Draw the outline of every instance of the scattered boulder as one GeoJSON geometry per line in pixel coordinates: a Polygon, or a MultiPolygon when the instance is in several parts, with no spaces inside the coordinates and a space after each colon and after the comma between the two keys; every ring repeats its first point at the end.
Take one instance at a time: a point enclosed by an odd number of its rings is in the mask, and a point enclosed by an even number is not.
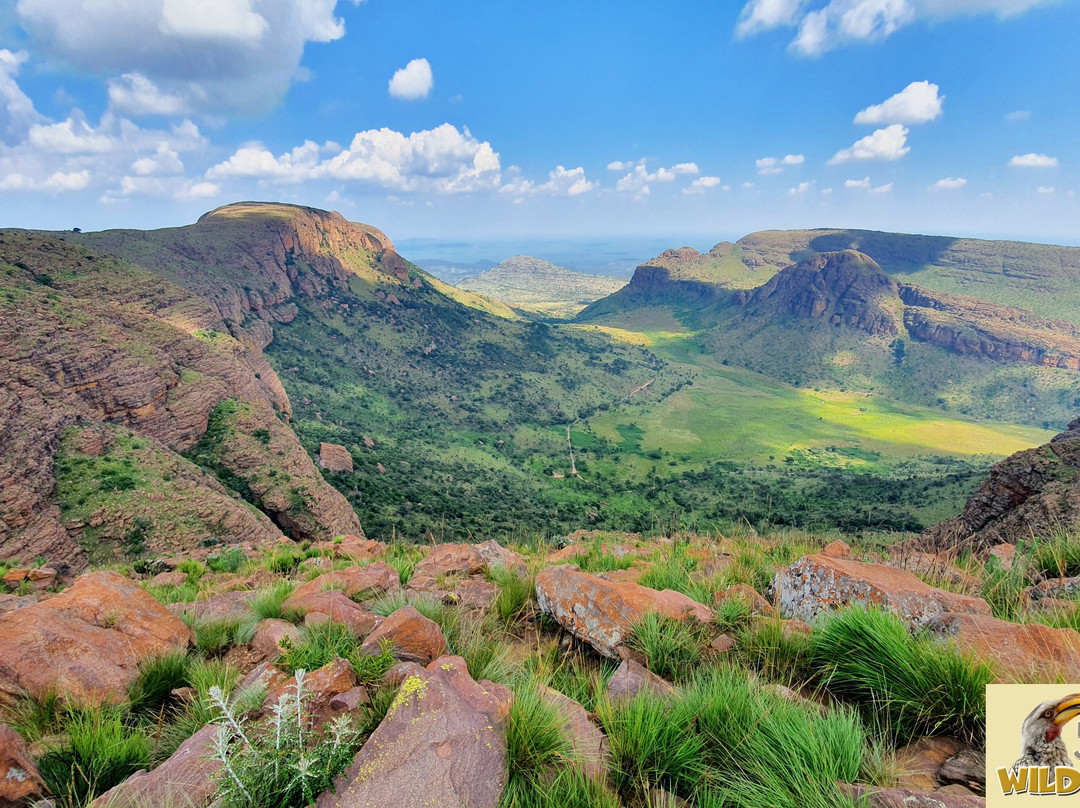
{"type": "Polygon", "coordinates": [[[997,558],[1001,565],[1005,569],[1012,569],[1017,553],[1017,549],[1014,544],[1004,543],[1000,543],[991,548],[988,552],[988,556],[997,558]]]}
{"type": "Polygon", "coordinates": [[[962,751],[965,747],[957,740],[944,736],[934,736],[921,738],[897,750],[896,761],[900,774],[894,786],[925,792],[937,790],[940,785],[939,773],[945,762],[962,751]]]}
{"type": "Polygon", "coordinates": [[[720,634],[714,638],[710,643],[710,647],[713,652],[722,654],[731,651],[735,645],[735,641],[729,634],[720,634]]]}
{"type": "Polygon", "coordinates": [[[1048,599],[1073,599],[1080,593],[1080,576],[1064,578],[1054,578],[1046,580],[1026,589],[1024,594],[1029,601],[1036,602],[1048,599]]]}
{"type": "Polygon", "coordinates": [[[495,566],[503,566],[521,574],[527,573],[527,565],[524,558],[519,554],[504,548],[492,540],[478,545],[460,544],[443,544],[434,546],[426,557],[416,565],[410,583],[410,588],[429,592],[438,576],[455,574],[470,575],[483,573],[495,566]]]}
{"type": "Polygon", "coordinates": [[[154,586],[168,586],[179,587],[185,584],[188,577],[186,573],[174,570],[161,572],[150,579],[149,583],[154,586]]]}
{"type": "Polygon", "coordinates": [[[859,784],[852,785],[842,784],[843,788],[858,806],[864,798],[868,808],[985,808],[985,799],[975,795],[946,793],[941,791],[933,792],[921,792],[897,788],[881,788],[859,784]]]}
{"type": "Polygon", "coordinates": [[[405,606],[398,609],[383,621],[367,638],[361,647],[361,652],[370,655],[378,654],[383,641],[388,640],[392,643],[394,657],[405,662],[414,662],[425,665],[442,655],[446,649],[446,642],[441,629],[437,623],[425,617],[414,606],[405,606]]]}
{"type": "Polygon", "coordinates": [[[317,542],[315,546],[319,549],[332,552],[335,557],[352,559],[357,561],[361,561],[375,558],[381,555],[386,549],[386,543],[350,534],[336,538],[332,541],[317,542]]]}
{"type": "Polygon", "coordinates": [[[822,549],[820,555],[832,558],[851,558],[851,548],[848,544],[841,540],[834,540],[822,549]]]}
{"type": "Polygon", "coordinates": [[[396,569],[382,562],[376,562],[365,566],[352,566],[345,569],[327,572],[297,587],[283,605],[283,608],[300,609],[304,598],[314,594],[318,594],[337,589],[349,598],[368,593],[393,593],[401,590],[400,575],[396,569]]]}
{"type": "Polygon", "coordinates": [[[923,627],[937,615],[947,612],[990,615],[990,607],[984,600],[931,587],[911,573],[888,566],[816,555],[805,557],[777,573],[772,585],[780,613],[785,618],[798,618],[808,622],[825,612],[846,607],[878,607],[897,614],[908,626],[923,627]]]}
{"type": "Polygon", "coordinates": [[[1080,633],[1070,629],[1057,629],[1038,623],[1018,624],[979,614],[946,613],[937,617],[929,625],[929,629],[941,637],[949,639],[962,651],[994,664],[1000,676],[1022,682],[1080,681],[1080,633]]]}
{"type": "Polygon", "coordinates": [[[324,442],[320,444],[319,466],[332,472],[354,472],[353,462],[349,451],[343,446],[324,442]]]}
{"type": "Polygon", "coordinates": [[[276,659],[282,653],[281,642],[287,639],[292,643],[299,643],[302,639],[302,634],[297,627],[285,620],[271,618],[260,621],[257,625],[251,644],[252,649],[262,658],[271,662],[276,659]]]}
{"type": "Polygon", "coordinates": [[[660,697],[666,697],[674,694],[675,690],[672,685],[637,662],[631,659],[627,659],[622,662],[609,681],[607,689],[607,694],[612,703],[617,703],[631,700],[644,692],[660,697]]]}
{"type": "Polygon", "coordinates": [[[604,734],[589,718],[588,714],[580,704],[561,693],[540,683],[539,688],[544,700],[555,708],[563,721],[563,735],[570,740],[584,772],[589,777],[599,781],[605,778],[610,756],[608,750],[604,734]]]}
{"type": "Polygon", "coordinates": [[[269,662],[263,662],[248,672],[242,681],[239,689],[243,690],[253,687],[260,687],[268,693],[273,691],[278,686],[289,678],[282,672],[269,662]]]}
{"type": "Polygon", "coordinates": [[[727,600],[740,600],[746,604],[751,614],[769,616],[774,614],[773,606],[760,594],[752,587],[745,584],[734,584],[714,594],[714,606],[718,607],[727,600]]]}
{"type": "Polygon", "coordinates": [[[370,705],[370,699],[366,689],[359,685],[344,692],[333,696],[329,702],[329,707],[332,713],[339,714],[354,711],[362,706],[370,705]]]}
{"type": "Polygon", "coordinates": [[[169,604],[168,609],[179,616],[184,615],[197,620],[220,621],[242,620],[251,615],[250,607],[255,597],[255,592],[237,590],[216,594],[202,600],[169,604]]]}
{"type": "Polygon", "coordinates": [[[581,571],[572,566],[554,566],[541,571],[536,578],[536,591],[540,609],[551,616],[572,634],[590,645],[602,655],[613,658],[617,657],[616,649],[631,632],[633,625],[652,612],[676,619],[696,619],[705,623],[713,617],[710,609],[680,593],[669,590],[658,591],[630,582],[611,582],[581,571]]]}
{"type": "Polygon", "coordinates": [[[344,624],[353,636],[359,638],[366,637],[381,621],[369,608],[348,598],[343,591],[334,589],[315,593],[309,593],[300,597],[293,596],[286,602],[285,607],[305,614],[305,625],[329,622],[336,622],[344,624]]]}
{"type": "MultiPolygon", "coordinates": [[[[315,722],[319,724],[332,715],[331,702],[337,697],[357,687],[357,679],[350,663],[338,657],[320,668],[305,673],[303,689],[309,698],[307,709],[316,717],[315,722]]],[[[264,710],[287,696],[295,697],[297,680],[295,675],[275,686],[267,695],[264,710]]]]}
{"type": "Polygon", "coordinates": [[[193,639],[190,629],[156,600],[124,576],[114,572],[102,571],[81,575],[69,589],[49,599],[0,616],[0,698],[24,690],[34,697],[42,697],[54,689],[70,702],[94,704],[120,701],[137,675],[139,663],[146,658],[186,649],[193,639]]]}
{"type": "Polygon", "coordinates": [[[139,771],[120,784],[96,799],[89,808],[142,808],[146,806],[188,806],[198,808],[209,805],[216,790],[215,778],[222,765],[212,757],[214,740],[219,730],[216,725],[210,724],[205,726],[186,741],[161,765],[151,771],[139,771]]]}
{"type": "Polygon", "coordinates": [[[486,610],[492,606],[499,594],[499,587],[495,584],[480,578],[470,578],[461,582],[455,587],[454,592],[460,605],[479,610],[486,610]]]}
{"type": "Polygon", "coordinates": [[[320,796],[315,808],[366,808],[370,806],[438,806],[442,808],[496,808],[507,781],[507,757],[503,726],[512,697],[508,688],[485,681],[476,682],[469,676],[464,660],[458,657],[442,657],[405,679],[385,718],[358,753],[352,766],[336,780],[334,789],[320,796]]]}
{"type": "Polygon", "coordinates": [[[944,763],[938,773],[939,780],[945,784],[958,784],[978,793],[985,793],[986,777],[986,760],[985,753],[971,748],[963,748],[944,763]]]}
{"type": "Polygon", "coordinates": [[[0,616],[26,607],[38,602],[36,595],[27,595],[19,596],[11,594],[3,593],[0,596],[0,616]]]}
{"type": "Polygon", "coordinates": [[[0,724],[0,808],[21,808],[29,805],[42,796],[45,790],[45,785],[22,737],[11,727],[0,724]]]}

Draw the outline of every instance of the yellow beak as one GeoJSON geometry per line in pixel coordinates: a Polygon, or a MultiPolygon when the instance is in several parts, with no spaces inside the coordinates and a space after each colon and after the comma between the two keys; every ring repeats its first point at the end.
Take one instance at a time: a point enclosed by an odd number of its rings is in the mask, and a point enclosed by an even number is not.
{"type": "Polygon", "coordinates": [[[1064,698],[1057,704],[1055,716],[1053,722],[1055,726],[1061,726],[1080,715],[1080,694],[1074,694],[1064,698]]]}

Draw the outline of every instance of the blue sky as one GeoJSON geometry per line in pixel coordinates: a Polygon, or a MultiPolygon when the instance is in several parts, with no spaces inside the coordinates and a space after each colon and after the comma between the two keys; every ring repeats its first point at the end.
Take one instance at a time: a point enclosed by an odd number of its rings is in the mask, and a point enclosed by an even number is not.
{"type": "Polygon", "coordinates": [[[7,0],[0,9],[0,226],[57,228],[152,227],[185,224],[212,207],[240,199],[280,200],[332,208],[411,244],[426,239],[479,242],[630,237],[703,247],[759,229],[835,226],[1080,243],[1080,48],[1080,3],[1075,0],[758,0],[743,2],[442,2],[435,0],[7,0]]]}

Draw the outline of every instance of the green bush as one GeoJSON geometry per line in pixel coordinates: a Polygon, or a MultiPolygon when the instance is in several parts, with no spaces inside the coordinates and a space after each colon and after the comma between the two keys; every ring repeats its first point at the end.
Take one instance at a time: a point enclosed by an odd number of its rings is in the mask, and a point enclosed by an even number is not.
{"type": "Polygon", "coordinates": [[[42,777],[61,808],[82,808],[99,795],[112,788],[140,769],[147,768],[151,760],[151,744],[143,730],[130,728],[123,712],[116,708],[72,709],[63,718],[65,741],[58,745],[50,745],[37,762],[42,777]]]}
{"type": "Polygon", "coordinates": [[[846,610],[831,616],[811,636],[810,658],[824,685],[836,695],[855,704],[873,725],[886,728],[901,742],[923,735],[948,734],[975,743],[982,743],[985,735],[985,685],[993,681],[995,673],[989,664],[964,655],[926,635],[912,635],[897,617],[881,611],[846,610]]]}

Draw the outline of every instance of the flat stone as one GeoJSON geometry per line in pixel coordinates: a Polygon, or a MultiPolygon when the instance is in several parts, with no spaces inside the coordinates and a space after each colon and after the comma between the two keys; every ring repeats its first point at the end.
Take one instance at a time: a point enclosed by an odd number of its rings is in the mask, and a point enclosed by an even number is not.
{"type": "Polygon", "coordinates": [[[394,657],[402,661],[410,661],[425,665],[442,655],[446,649],[446,641],[438,624],[422,615],[414,606],[405,606],[398,609],[383,621],[367,638],[361,647],[360,652],[371,655],[378,655],[383,640],[388,640],[392,643],[394,657]]]}

